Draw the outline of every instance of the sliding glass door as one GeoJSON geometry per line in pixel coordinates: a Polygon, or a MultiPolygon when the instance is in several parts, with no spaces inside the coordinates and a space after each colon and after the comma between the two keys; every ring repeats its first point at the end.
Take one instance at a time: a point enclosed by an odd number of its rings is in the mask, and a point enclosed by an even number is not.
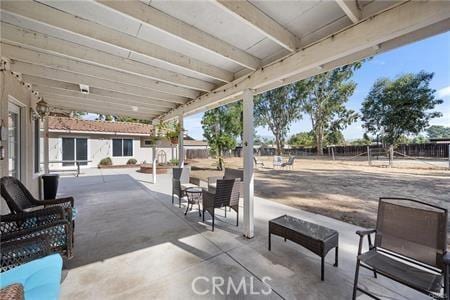
{"type": "MultiPolygon", "coordinates": [[[[84,161],[88,160],[88,147],[87,138],[62,138],[62,161],[72,161],[79,160],[84,161]]],[[[74,165],[74,162],[63,162],[63,166],[70,166],[74,165]]],[[[83,162],[79,165],[87,165],[87,162],[83,162]]]]}

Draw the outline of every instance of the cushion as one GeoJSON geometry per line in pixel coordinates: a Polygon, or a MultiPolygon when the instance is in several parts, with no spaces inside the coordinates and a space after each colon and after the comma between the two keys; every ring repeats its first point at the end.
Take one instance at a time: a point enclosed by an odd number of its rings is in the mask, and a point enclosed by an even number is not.
{"type": "Polygon", "coordinates": [[[53,254],[27,263],[14,268],[0,274],[0,280],[1,288],[17,283],[21,284],[24,289],[25,300],[39,300],[43,299],[50,300],[55,300],[59,298],[61,276],[62,264],[62,257],[58,254],[53,254]]]}

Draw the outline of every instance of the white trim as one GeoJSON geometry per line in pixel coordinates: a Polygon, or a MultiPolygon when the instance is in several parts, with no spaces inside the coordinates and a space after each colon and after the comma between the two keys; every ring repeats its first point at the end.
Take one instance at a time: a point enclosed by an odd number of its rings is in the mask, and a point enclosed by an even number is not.
{"type": "Polygon", "coordinates": [[[137,136],[142,137],[142,136],[151,138],[150,132],[149,134],[127,133],[113,132],[93,131],[85,131],[67,130],[63,130],[49,129],[50,134],[51,133],[58,133],[77,134],[93,134],[104,135],[123,136],[137,136]]]}

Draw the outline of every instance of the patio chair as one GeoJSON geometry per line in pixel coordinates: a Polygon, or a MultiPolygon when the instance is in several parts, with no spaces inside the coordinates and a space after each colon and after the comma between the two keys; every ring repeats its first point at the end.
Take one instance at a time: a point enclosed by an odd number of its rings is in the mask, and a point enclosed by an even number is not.
{"type": "Polygon", "coordinates": [[[59,299],[62,265],[62,257],[58,254],[52,254],[50,244],[50,242],[45,235],[42,235],[26,239],[7,242],[2,243],[1,256],[1,260],[2,270],[0,284],[0,299],[53,299],[59,299]],[[14,296],[20,296],[16,298],[14,296]]]}
{"type": "Polygon", "coordinates": [[[449,280],[448,276],[450,260],[450,255],[447,251],[447,223],[448,214],[447,210],[430,204],[415,200],[400,198],[380,198],[379,202],[376,229],[356,232],[360,237],[353,291],[353,299],[355,299],[357,290],[375,299],[380,299],[358,286],[359,268],[363,267],[372,271],[375,277],[379,274],[423,293],[435,299],[450,299],[449,292],[449,280]],[[364,236],[368,238],[368,251],[362,253],[364,236]],[[372,244],[371,234],[375,234],[375,243],[372,244]]]}
{"type": "Polygon", "coordinates": [[[281,166],[283,163],[283,158],[280,156],[274,156],[273,159],[273,168],[275,169],[277,167],[281,167],[281,166]]]}
{"type": "Polygon", "coordinates": [[[294,164],[295,158],[294,156],[290,156],[287,162],[281,164],[281,168],[285,168],[292,169],[294,164]]]}
{"type": "Polygon", "coordinates": [[[72,223],[72,227],[74,227],[74,222],[76,215],[76,210],[74,207],[74,198],[70,197],[47,200],[37,200],[19,180],[13,177],[1,177],[0,182],[1,195],[5,200],[10,211],[19,214],[31,209],[42,207],[59,206],[63,208],[66,215],[67,220],[72,223]]]}
{"type": "Polygon", "coordinates": [[[222,176],[208,177],[208,191],[212,193],[215,193],[217,184],[217,181],[221,179],[238,179],[243,182],[244,178],[243,170],[229,168],[225,168],[224,175],[222,176]]]}
{"type": "Polygon", "coordinates": [[[218,179],[216,189],[214,193],[204,190],[202,195],[203,199],[203,223],[205,220],[205,210],[212,216],[212,231],[214,231],[215,221],[215,208],[225,208],[225,218],[226,216],[226,208],[229,207],[234,210],[235,210],[237,215],[236,220],[236,226],[238,226],[239,216],[239,197],[241,181],[237,179],[218,179]]]}
{"type": "Polygon", "coordinates": [[[172,170],[173,174],[172,183],[172,205],[174,202],[174,196],[175,194],[178,198],[179,202],[179,207],[181,207],[181,200],[184,195],[185,197],[184,191],[186,188],[198,186],[196,184],[192,183],[193,181],[194,180],[190,178],[190,167],[184,167],[182,168],[173,168],[172,170]]]}
{"type": "Polygon", "coordinates": [[[254,163],[256,167],[257,169],[258,167],[259,166],[264,167],[264,163],[262,161],[258,161],[256,157],[254,155],[253,160],[254,158],[254,163]]]}
{"type": "MultiPolygon", "coordinates": [[[[65,211],[61,207],[55,206],[19,213],[15,213],[1,216],[0,221],[0,241],[2,244],[7,243],[13,243],[16,241],[27,239],[38,236],[46,236],[50,243],[51,251],[61,254],[69,259],[72,258],[73,242],[73,230],[72,223],[67,220],[65,211]]],[[[0,249],[3,256],[5,254],[4,249],[0,249]]],[[[2,269],[7,267],[2,264],[2,269]]],[[[16,263],[11,261],[11,264],[16,263]]]]}

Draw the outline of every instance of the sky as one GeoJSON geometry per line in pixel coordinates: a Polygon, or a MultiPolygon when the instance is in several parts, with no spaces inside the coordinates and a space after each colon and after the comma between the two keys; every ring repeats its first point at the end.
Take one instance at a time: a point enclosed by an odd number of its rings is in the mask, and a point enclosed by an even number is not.
{"type": "MultiPolygon", "coordinates": [[[[434,109],[443,113],[443,117],[434,119],[429,123],[432,125],[439,125],[450,126],[450,32],[448,32],[423,40],[380,54],[363,64],[362,68],[355,72],[352,80],[357,83],[357,88],[347,103],[347,108],[360,112],[362,102],[369,92],[374,82],[381,77],[387,77],[392,79],[401,74],[412,72],[416,73],[422,70],[435,73],[431,83],[431,87],[436,90],[436,95],[445,102],[434,109]]],[[[196,139],[203,139],[203,132],[201,125],[202,113],[184,118],[184,126],[188,134],[196,139]]],[[[311,130],[311,122],[308,116],[304,115],[302,119],[292,124],[289,132],[288,137],[296,133],[311,130]]],[[[343,133],[347,140],[352,140],[361,138],[364,132],[360,122],[358,121],[345,129],[343,133]]],[[[272,138],[273,136],[269,130],[261,127],[257,127],[256,131],[259,136],[272,138]]]]}

